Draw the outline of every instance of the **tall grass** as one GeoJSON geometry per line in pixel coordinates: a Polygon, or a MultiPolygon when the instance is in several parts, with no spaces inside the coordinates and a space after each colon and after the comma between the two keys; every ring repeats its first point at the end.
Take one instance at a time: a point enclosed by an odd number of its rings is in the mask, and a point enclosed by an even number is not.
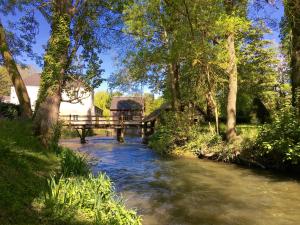
{"type": "Polygon", "coordinates": [[[135,211],[126,209],[122,201],[115,194],[112,184],[109,179],[105,174],[100,174],[96,177],[90,174],[86,177],[66,178],[62,177],[58,179],[52,177],[48,181],[48,186],[49,188],[44,197],[44,202],[46,211],[54,220],[72,221],[72,219],[89,221],[100,225],[140,225],[141,223],[140,217],[137,215],[135,211]]]}
{"type": "Polygon", "coordinates": [[[67,148],[63,148],[60,154],[61,162],[61,173],[64,177],[77,176],[86,176],[89,174],[90,170],[89,168],[85,157],[67,148]]]}
{"type": "Polygon", "coordinates": [[[61,166],[60,175],[56,176],[51,176],[48,180],[48,188],[43,197],[39,201],[43,208],[45,213],[50,220],[61,221],[68,223],[72,223],[75,221],[82,221],[86,224],[107,225],[141,225],[141,220],[135,211],[126,209],[126,208],[120,197],[117,196],[109,177],[102,173],[97,176],[92,175],[88,166],[86,158],[78,153],[66,148],[62,148],[59,154],[61,161],[61,166]]]}

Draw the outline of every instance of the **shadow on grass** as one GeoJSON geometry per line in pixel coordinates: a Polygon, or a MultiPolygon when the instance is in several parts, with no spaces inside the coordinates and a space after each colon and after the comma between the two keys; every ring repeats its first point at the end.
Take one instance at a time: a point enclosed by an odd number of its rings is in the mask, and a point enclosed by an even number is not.
{"type": "Polygon", "coordinates": [[[13,224],[79,224],[88,224],[85,222],[77,221],[70,223],[67,221],[62,221],[58,219],[54,220],[44,214],[46,213],[33,206],[33,202],[43,194],[47,188],[47,179],[51,174],[56,172],[59,168],[59,160],[55,153],[45,150],[35,137],[32,135],[30,122],[18,121],[10,121],[0,120],[0,224],[6,225],[13,224]]]}

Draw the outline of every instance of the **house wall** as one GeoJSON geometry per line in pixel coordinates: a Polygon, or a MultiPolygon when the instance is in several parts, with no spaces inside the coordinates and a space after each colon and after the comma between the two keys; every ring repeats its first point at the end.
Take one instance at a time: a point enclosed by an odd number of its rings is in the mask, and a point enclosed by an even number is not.
{"type": "MultiPolygon", "coordinates": [[[[82,103],[76,103],[74,104],[66,102],[61,102],[60,109],[60,115],[95,115],[94,109],[93,98],[93,93],[86,93],[86,94],[85,98],[80,102],[82,103]]],[[[31,103],[32,110],[34,110],[35,104],[37,99],[39,87],[37,86],[26,86],[27,90],[31,103]]],[[[19,103],[14,87],[11,87],[11,98],[10,102],[14,104],[19,104],[19,103]]],[[[62,95],[62,99],[68,100],[67,94],[63,93],[62,95]]]]}
{"type": "MultiPolygon", "coordinates": [[[[26,86],[29,97],[31,102],[31,106],[32,110],[34,110],[35,104],[37,99],[39,87],[37,86],[26,86]]],[[[11,94],[10,103],[12,103],[18,105],[19,103],[19,101],[14,87],[11,87],[11,94]]]]}
{"type": "MultiPolygon", "coordinates": [[[[63,115],[95,115],[93,101],[93,95],[89,94],[91,93],[86,93],[85,96],[80,103],[75,103],[61,102],[60,109],[60,114],[63,115]]],[[[64,92],[62,95],[62,99],[68,100],[67,96],[64,92]]]]}

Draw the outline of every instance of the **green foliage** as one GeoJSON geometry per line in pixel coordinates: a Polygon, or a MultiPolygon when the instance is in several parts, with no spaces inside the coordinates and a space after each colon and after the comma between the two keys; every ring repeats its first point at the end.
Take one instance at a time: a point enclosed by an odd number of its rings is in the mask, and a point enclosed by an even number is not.
{"type": "Polygon", "coordinates": [[[31,122],[0,120],[0,133],[1,137],[0,144],[0,224],[14,225],[23,224],[28,224],[37,225],[41,224],[50,225],[65,224],[74,225],[103,224],[130,225],[141,224],[140,219],[134,211],[126,209],[123,203],[115,193],[112,185],[107,175],[101,174],[97,177],[90,175],[85,159],[68,149],[63,149],[60,154],[46,150],[32,133],[32,127],[31,122]],[[53,173],[64,175],[59,179],[55,176],[47,180],[53,173]]]}
{"type": "Polygon", "coordinates": [[[188,114],[185,112],[180,112],[176,113],[172,112],[166,112],[161,115],[160,122],[159,126],[157,127],[155,132],[150,138],[149,142],[149,146],[153,148],[163,154],[167,154],[172,152],[175,148],[179,146],[183,146],[186,142],[189,136],[190,131],[195,128],[193,126],[189,126],[186,122],[188,119],[188,114]]]}
{"type": "Polygon", "coordinates": [[[193,130],[194,131],[189,134],[190,135],[189,140],[183,148],[185,150],[190,151],[196,154],[197,155],[202,154],[208,152],[208,153],[215,152],[219,151],[219,145],[223,145],[224,148],[226,144],[224,144],[220,135],[218,135],[207,127],[208,126],[203,126],[193,130]]]}
{"type": "Polygon", "coordinates": [[[90,171],[85,157],[67,148],[63,148],[59,156],[60,156],[61,160],[61,171],[60,169],[61,175],[64,177],[77,176],[86,176],[90,171]]]}
{"type": "Polygon", "coordinates": [[[20,114],[20,109],[18,105],[16,105],[8,103],[4,103],[0,102],[0,116],[11,119],[16,119],[20,114]]]}
{"type": "Polygon", "coordinates": [[[102,111],[103,109],[103,116],[110,116],[110,105],[112,96],[107,92],[101,91],[100,91],[96,93],[94,97],[94,102],[95,106],[99,107],[102,111]]]}
{"type": "Polygon", "coordinates": [[[70,17],[66,14],[61,14],[55,11],[52,16],[52,30],[51,37],[48,43],[47,51],[44,57],[44,62],[45,66],[41,75],[41,82],[39,90],[38,99],[36,102],[35,110],[37,111],[41,103],[45,100],[47,96],[53,95],[60,86],[63,79],[61,72],[66,69],[68,48],[70,44],[70,17]]]}
{"type": "Polygon", "coordinates": [[[6,69],[2,66],[0,66],[0,99],[2,95],[3,96],[8,96],[10,93],[11,81],[7,73],[6,69]]]}
{"type": "Polygon", "coordinates": [[[129,225],[137,225],[141,224],[140,219],[134,211],[125,209],[125,207],[121,200],[116,197],[109,178],[104,174],[100,174],[96,177],[90,174],[86,177],[74,178],[64,178],[56,179],[53,177],[48,181],[49,190],[46,192],[44,201],[46,209],[53,219],[59,219],[65,221],[70,221],[77,217],[82,217],[94,224],[129,225]]]}
{"type": "Polygon", "coordinates": [[[260,131],[254,148],[256,149],[256,155],[262,160],[267,162],[269,166],[279,167],[283,167],[298,164],[300,163],[300,123],[299,118],[296,114],[291,106],[286,106],[276,113],[272,122],[272,123],[263,125],[260,131]]]}
{"type": "Polygon", "coordinates": [[[145,115],[149,115],[152,112],[159,108],[164,103],[164,99],[161,97],[155,98],[154,95],[148,93],[144,93],[143,99],[144,97],[145,111],[145,115]]]}

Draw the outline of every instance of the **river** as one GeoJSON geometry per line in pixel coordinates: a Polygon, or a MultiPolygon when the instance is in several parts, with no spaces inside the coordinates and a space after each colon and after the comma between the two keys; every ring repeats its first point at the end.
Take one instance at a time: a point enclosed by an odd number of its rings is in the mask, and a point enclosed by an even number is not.
{"type": "Polygon", "coordinates": [[[144,225],[300,225],[300,183],[295,179],[265,171],[243,168],[238,166],[196,159],[166,159],[161,157],[141,143],[138,139],[128,138],[125,144],[120,144],[111,138],[104,138],[94,137],[88,139],[88,143],[84,145],[78,144],[79,140],[63,140],[63,144],[69,147],[76,148],[80,151],[87,153],[95,159],[91,164],[92,170],[96,175],[99,171],[107,173],[115,185],[116,189],[123,197],[127,206],[136,209],[138,213],[142,215],[144,225]]]}

